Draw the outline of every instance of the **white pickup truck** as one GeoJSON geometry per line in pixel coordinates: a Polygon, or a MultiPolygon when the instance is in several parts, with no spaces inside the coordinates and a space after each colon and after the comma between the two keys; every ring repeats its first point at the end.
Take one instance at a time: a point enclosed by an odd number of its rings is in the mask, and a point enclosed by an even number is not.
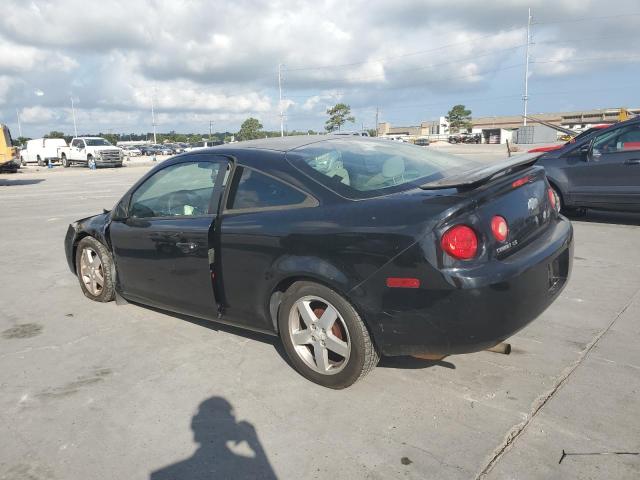
{"type": "Polygon", "coordinates": [[[60,150],[60,156],[62,164],[65,168],[75,163],[87,165],[90,168],[96,168],[100,166],[106,166],[121,167],[123,162],[124,154],[122,149],[113,145],[105,139],[100,137],[78,137],[72,139],[70,146],[60,150]]]}

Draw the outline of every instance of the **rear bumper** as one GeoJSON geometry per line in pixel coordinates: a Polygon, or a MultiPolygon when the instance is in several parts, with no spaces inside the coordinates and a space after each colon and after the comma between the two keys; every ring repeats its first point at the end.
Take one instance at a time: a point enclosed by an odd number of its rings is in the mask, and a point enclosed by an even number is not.
{"type": "MultiPolygon", "coordinates": [[[[419,289],[384,289],[378,292],[380,301],[365,302],[361,309],[378,346],[384,355],[439,354],[444,355],[466,353],[483,350],[500,342],[514,334],[536,318],[555,300],[568,281],[572,265],[573,249],[573,230],[569,221],[562,216],[541,238],[504,260],[496,260],[469,271],[458,269],[441,271],[439,279],[433,279],[431,289],[427,282],[419,289]]],[[[384,283],[385,272],[380,272],[370,280],[378,284],[384,283]]]]}

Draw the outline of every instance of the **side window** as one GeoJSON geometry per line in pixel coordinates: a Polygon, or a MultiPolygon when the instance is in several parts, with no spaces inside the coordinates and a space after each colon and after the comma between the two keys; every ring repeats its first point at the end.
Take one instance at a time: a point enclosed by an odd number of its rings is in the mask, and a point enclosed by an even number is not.
{"type": "Polygon", "coordinates": [[[640,150],[640,125],[636,124],[625,127],[616,129],[610,132],[605,133],[597,137],[594,141],[593,151],[599,153],[613,153],[634,150],[640,150]]]}
{"type": "Polygon", "coordinates": [[[77,147],[79,146],[78,141],[79,140],[73,140],[71,146],[73,147],[77,147]]]}
{"type": "Polygon", "coordinates": [[[294,188],[287,185],[271,177],[251,169],[243,167],[235,191],[235,195],[231,204],[230,209],[264,208],[303,204],[307,199],[307,195],[294,188]]]}
{"type": "Polygon", "coordinates": [[[130,216],[140,218],[176,216],[194,216],[212,214],[216,212],[218,205],[214,205],[210,211],[211,199],[215,182],[221,166],[226,167],[225,163],[205,162],[189,162],[172,165],[157,172],[143,183],[133,194],[131,198],[129,212],[130,216]]]}

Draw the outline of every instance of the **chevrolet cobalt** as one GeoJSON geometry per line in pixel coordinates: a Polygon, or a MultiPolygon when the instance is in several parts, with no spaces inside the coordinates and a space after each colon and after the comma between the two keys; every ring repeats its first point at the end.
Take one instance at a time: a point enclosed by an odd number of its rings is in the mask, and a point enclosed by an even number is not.
{"type": "Polygon", "coordinates": [[[64,243],[70,269],[77,275],[83,293],[92,300],[106,302],[116,298],[279,336],[294,367],[307,379],[330,388],[348,387],[375,367],[380,355],[450,355],[482,350],[501,342],[531,322],[554,301],[567,283],[572,263],[572,225],[558,211],[558,201],[534,155],[486,165],[411,145],[359,137],[299,136],[229,144],[179,155],[158,165],[136,183],[110,211],[74,222],[69,228],[64,243]]]}

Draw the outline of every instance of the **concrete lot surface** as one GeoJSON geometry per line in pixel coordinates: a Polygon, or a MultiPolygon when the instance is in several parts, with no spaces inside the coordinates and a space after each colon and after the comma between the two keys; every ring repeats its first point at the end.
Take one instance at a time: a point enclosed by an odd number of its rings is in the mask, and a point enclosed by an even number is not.
{"type": "MultiPolygon", "coordinates": [[[[139,306],[93,303],[82,295],[77,280],[68,270],[62,246],[68,223],[111,207],[123,192],[149,168],[141,166],[110,170],[28,168],[15,175],[0,176],[0,479],[127,479],[300,478],[531,479],[640,478],[639,455],[566,456],[560,464],[561,453],[640,452],[640,218],[629,215],[594,213],[574,222],[576,247],[573,276],[560,298],[536,321],[511,339],[513,353],[508,356],[488,352],[450,357],[436,363],[406,358],[384,359],[368,377],[345,391],[329,391],[307,381],[288,366],[276,339],[202,321],[181,318],[139,306]]],[[[477,146],[455,146],[459,153],[472,153],[477,146]]]]}

